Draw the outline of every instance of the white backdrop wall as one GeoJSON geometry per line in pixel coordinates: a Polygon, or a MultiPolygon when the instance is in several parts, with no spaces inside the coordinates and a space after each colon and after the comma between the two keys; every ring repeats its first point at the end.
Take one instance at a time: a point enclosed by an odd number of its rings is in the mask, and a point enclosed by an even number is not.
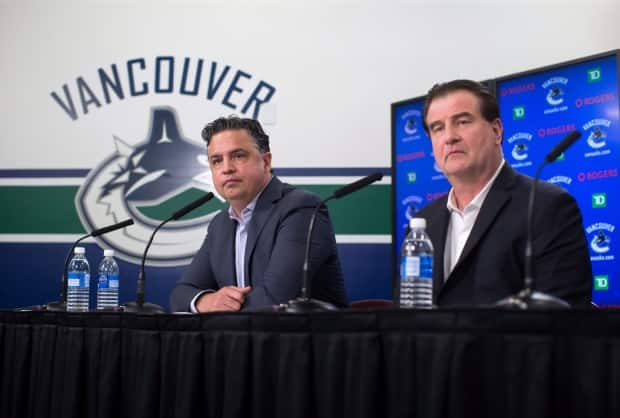
{"type": "MultiPolygon", "coordinates": [[[[129,97],[91,110],[73,122],[50,97],[50,92],[61,92],[64,83],[75,90],[75,79],[80,76],[95,85],[98,67],[108,69],[114,62],[120,67],[133,58],[143,57],[150,66],[155,56],[175,56],[179,64],[184,57],[227,65],[245,72],[276,87],[271,105],[261,116],[272,135],[275,165],[293,167],[389,166],[389,103],[424,93],[435,82],[460,77],[484,79],[617,48],[620,44],[620,8],[615,0],[573,1],[548,0],[528,1],[389,1],[70,1],[0,0],[0,119],[2,123],[0,146],[0,168],[88,168],[111,150],[110,133],[129,138],[144,138],[144,127],[140,124],[123,124],[123,120],[144,117],[145,107],[165,103],[193,109],[182,117],[185,134],[198,141],[200,129],[211,117],[239,112],[204,98],[203,89],[197,98],[176,94],[129,97]]],[[[144,72],[147,81],[153,70],[144,72]]]]}

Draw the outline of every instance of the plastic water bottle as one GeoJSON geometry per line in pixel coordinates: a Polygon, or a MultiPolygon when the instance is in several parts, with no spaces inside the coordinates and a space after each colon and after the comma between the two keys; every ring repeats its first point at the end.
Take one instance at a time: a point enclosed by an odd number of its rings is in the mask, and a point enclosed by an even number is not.
{"type": "Polygon", "coordinates": [[[118,307],[119,283],[119,268],[117,263],[114,258],[114,250],[109,249],[104,251],[104,257],[99,264],[98,273],[97,302],[97,310],[108,309],[114,309],[118,307]]]}
{"type": "Polygon", "coordinates": [[[433,247],[430,239],[425,231],[426,225],[426,220],[422,218],[412,218],[410,221],[410,231],[404,239],[401,250],[400,281],[400,295],[399,306],[402,308],[416,308],[429,309],[433,307],[433,247]]]}
{"type": "Polygon", "coordinates": [[[85,249],[82,247],[76,247],[74,250],[74,255],[68,266],[67,308],[67,311],[74,312],[84,312],[89,310],[90,269],[88,261],[85,256],[85,249]]]}

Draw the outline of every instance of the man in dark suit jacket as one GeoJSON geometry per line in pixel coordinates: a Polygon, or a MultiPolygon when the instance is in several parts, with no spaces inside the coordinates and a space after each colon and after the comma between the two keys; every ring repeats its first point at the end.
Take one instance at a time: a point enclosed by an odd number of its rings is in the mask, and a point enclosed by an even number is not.
{"type": "MultiPolygon", "coordinates": [[[[210,223],[205,241],[171,294],[171,307],[173,311],[207,312],[212,311],[232,311],[256,308],[287,302],[299,295],[302,284],[302,271],[308,226],[312,212],[321,201],[318,196],[283,183],[271,175],[271,157],[268,138],[257,121],[233,117],[218,119],[206,126],[202,134],[207,144],[208,159],[216,189],[230,204],[228,211],[222,211],[210,223]]],[[[309,273],[313,279],[311,297],[339,306],[347,306],[346,298],[333,230],[326,206],[317,213],[310,254],[309,273]]]]}
{"type": "MultiPolygon", "coordinates": [[[[523,288],[528,197],[533,183],[532,179],[516,172],[504,161],[501,146],[503,130],[496,98],[481,84],[467,80],[457,80],[433,87],[427,97],[423,115],[425,128],[431,138],[435,160],[452,185],[449,194],[431,203],[416,215],[427,219],[427,230],[434,247],[434,264],[433,275],[435,304],[442,306],[491,304],[517,292],[523,288]]],[[[576,202],[566,191],[554,185],[541,182],[536,195],[533,251],[535,290],[561,298],[572,305],[587,306],[591,298],[592,274],[587,242],[583,228],[581,214],[576,202]]]]}

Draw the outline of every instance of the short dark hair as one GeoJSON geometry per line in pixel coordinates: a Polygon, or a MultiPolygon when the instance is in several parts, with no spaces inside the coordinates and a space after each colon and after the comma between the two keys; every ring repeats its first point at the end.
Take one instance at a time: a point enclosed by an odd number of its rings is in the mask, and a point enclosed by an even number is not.
{"type": "Polygon", "coordinates": [[[493,122],[500,117],[499,105],[497,99],[485,85],[475,81],[463,79],[459,79],[443,83],[435,84],[428,92],[425,100],[423,112],[423,127],[428,134],[429,130],[426,119],[431,103],[435,99],[456,91],[463,90],[467,91],[475,95],[478,99],[481,113],[484,119],[489,122],[493,122]]]}
{"type": "Polygon", "coordinates": [[[246,130],[253,140],[258,149],[261,153],[270,152],[269,137],[264,131],[261,125],[257,120],[246,118],[241,118],[233,115],[226,117],[221,117],[207,124],[202,131],[201,135],[208,147],[213,136],[221,132],[229,130],[246,130]]]}

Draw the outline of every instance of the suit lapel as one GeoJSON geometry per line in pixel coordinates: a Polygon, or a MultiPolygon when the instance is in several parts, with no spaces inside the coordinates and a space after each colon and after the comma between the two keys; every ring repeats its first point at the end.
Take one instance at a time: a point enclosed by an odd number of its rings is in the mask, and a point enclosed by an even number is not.
{"type": "Polygon", "coordinates": [[[281,199],[283,183],[274,176],[260,196],[254,209],[248,231],[244,261],[245,276],[247,285],[251,285],[252,280],[249,269],[250,260],[258,240],[258,238],[267,221],[272,213],[272,208],[275,202],[281,199]]]}
{"type": "Polygon", "coordinates": [[[447,195],[440,199],[437,208],[428,218],[427,232],[431,238],[434,245],[433,281],[434,295],[438,294],[442,287],[444,282],[444,254],[449,216],[449,212],[446,207],[447,195]]]}
{"type": "Polygon", "coordinates": [[[514,187],[515,181],[515,172],[506,162],[484,201],[473,227],[459,258],[453,270],[453,273],[457,271],[459,267],[467,258],[493,223],[502,209],[511,198],[510,190],[514,187]]]}
{"type": "Polygon", "coordinates": [[[221,288],[222,287],[230,285],[237,286],[235,264],[235,244],[236,222],[229,217],[228,213],[225,213],[226,219],[223,220],[221,230],[217,230],[218,241],[221,241],[221,244],[217,246],[217,253],[216,260],[230,260],[230,263],[223,263],[224,274],[218,275],[225,283],[219,283],[221,288]]]}

